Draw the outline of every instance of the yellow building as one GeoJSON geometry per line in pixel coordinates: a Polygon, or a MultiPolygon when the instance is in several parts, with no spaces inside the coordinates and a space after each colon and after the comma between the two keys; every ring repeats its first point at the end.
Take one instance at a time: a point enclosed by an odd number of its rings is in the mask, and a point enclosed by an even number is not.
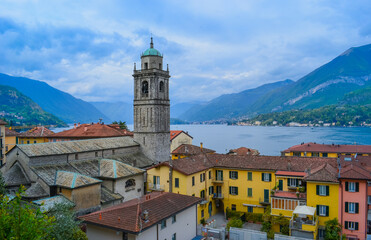
{"type": "Polygon", "coordinates": [[[5,162],[5,145],[4,147],[5,139],[5,125],[8,124],[4,121],[0,119],[0,168],[5,162]]]}
{"type": "Polygon", "coordinates": [[[193,137],[188,134],[189,133],[181,130],[171,130],[170,133],[170,152],[171,152],[183,144],[192,144],[193,137]]]}
{"type": "MultiPolygon", "coordinates": [[[[226,213],[227,209],[244,213],[263,213],[267,207],[271,205],[271,215],[276,216],[283,215],[290,223],[290,231],[293,236],[312,237],[316,238],[323,228],[325,221],[337,217],[337,192],[336,171],[336,159],[330,158],[308,158],[246,155],[246,156],[215,154],[202,154],[185,158],[175,159],[170,162],[161,163],[147,170],[147,191],[166,191],[200,197],[205,200],[198,206],[198,219],[207,219],[218,212],[226,213]],[[318,184],[328,186],[329,196],[318,196],[316,190],[318,184]],[[329,210],[324,206],[329,206],[330,202],[336,203],[329,210]],[[329,212],[328,216],[323,216],[325,209],[329,212]]],[[[280,233],[280,225],[274,225],[273,230],[280,233]]]]}
{"type": "Polygon", "coordinates": [[[309,142],[311,143],[302,143],[298,145],[293,146],[281,152],[283,156],[313,157],[325,157],[336,158],[340,155],[344,155],[353,156],[357,154],[363,156],[367,156],[371,155],[371,145],[349,145],[327,144],[320,144],[309,142]]]}
{"type": "Polygon", "coordinates": [[[17,143],[18,145],[18,137],[19,133],[10,129],[11,128],[5,128],[5,151],[6,153],[10,151],[17,143]]]}
{"type": "Polygon", "coordinates": [[[21,144],[30,144],[43,143],[48,142],[48,140],[47,136],[49,136],[52,134],[54,134],[54,132],[45,127],[41,126],[39,127],[35,127],[25,132],[19,134],[18,137],[18,143],[21,144]]]}

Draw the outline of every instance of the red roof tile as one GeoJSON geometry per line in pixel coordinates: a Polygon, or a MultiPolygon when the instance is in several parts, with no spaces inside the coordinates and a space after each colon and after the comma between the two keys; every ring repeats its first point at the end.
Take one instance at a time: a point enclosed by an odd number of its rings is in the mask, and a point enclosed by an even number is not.
{"type": "Polygon", "coordinates": [[[181,130],[174,130],[170,131],[170,139],[171,141],[176,137],[182,133],[182,132],[187,135],[191,138],[193,139],[193,137],[188,134],[188,133],[181,130]]]}
{"type": "Polygon", "coordinates": [[[55,133],[54,132],[45,127],[41,126],[39,127],[35,127],[25,132],[19,134],[19,137],[46,137],[51,135],[55,133]]]}
{"type": "Polygon", "coordinates": [[[318,152],[337,153],[371,153],[371,145],[346,145],[324,144],[320,144],[309,142],[310,143],[305,143],[298,145],[293,146],[283,151],[284,152],[318,152]]]}
{"type": "Polygon", "coordinates": [[[194,145],[188,144],[182,144],[174,150],[173,150],[172,154],[192,155],[195,155],[203,153],[214,153],[215,151],[210,149],[204,148],[199,147],[194,145]]]}
{"type": "Polygon", "coordinates": [[[131,233],[137,234],[167,218],[192,206],[199,203],[201,199],[196,197],[165,192],[156,192],[144,196],[139,199],[135,199],[86,215],[78,217],[85,222],[90,223],[131,233]],[[148,221],[146,222],[142,220],[142,213],[146,210],[148,213],[148,221]]]}
{"type": "Polygon", "coordinates": [[[258,155],[260,154],[258,150],[244,147],[242,147],[235,149],[231,149],[228,154],[232,154],[235,153],[237,155],[258,155]]]}
{"type": "Polygon", "coordinates": [[[17,136],[21,133],[19,133],[8,128],[5,128],[5,136],[17,136]]]}
{"type": "Polygon", "coordinates": [[[361,166],[358,166],[354,163],[350,163],[352,164],[347,165],[341,169],[340,174],[340,178],[345,179],[358,179],[371,180],[371,175],[370,171],[368,171],[361,166]]]}
{"type": "Polygon", "coordinates": [[[112,137],[131,136],[134,134],[133,133],[129,131],[122,129],[118,128],[114,125],[106,125],[98,123],[94,124],[82,124],[71,129],[56,133],[48,137],[51,138],[101,138],[112,137]]]}
{"type": "Polygon", "coordinates": [[[324,164],[315,168],[311,170],[309,175],[304,178],[304,180],[309,181],[331,182],[338,182],[337,176],[338,178],[337,169],[337,168],[327,163],[324,164]]]}
{"type": "Polygon", "coordinates": [[[304,172],[299,172],[283,171],[277,171],[275,174],[278,176],[291,176],[302,177],[306,176],[306,173],[304,172]]]}
{"type": "MultiPolygon", "coordinates": [[[[298,197],[296,194],[296,192],[280,191],[276,191],[273,197],[286,198],[290,198],[297,199],[298,197]]],[[[306,193],[299,193],[299,199],[300,198],[306,198],[306,193]]]]}

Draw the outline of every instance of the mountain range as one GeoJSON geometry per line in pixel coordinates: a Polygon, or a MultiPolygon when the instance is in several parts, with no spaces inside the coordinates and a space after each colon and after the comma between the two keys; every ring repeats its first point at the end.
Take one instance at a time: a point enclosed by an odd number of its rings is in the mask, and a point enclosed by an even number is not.
{"type": "Polygon", "coordinates": [[[246,118],[256,116],[257,114],[296,109],[313,109],[334,104],[340,104],[348,98],[361,105],[369,101],[371,81],[371,44],[363,46],[349,49],[328,63],[322,66],[296,81],[287,80],[270,84],[266,84],[257,88],[243,91],[239,93],[223,95],[210,101],[202,106],[197,106],[190,109],[180,116],[180,118],[189,121],[202,121],[237,118],[246,118]],[[351,96],[346,95],[352,92],[351,96]]]}
{"type": "Polygon", "coordinates": [[[47,125],[66,126],[66,124],[53,115],[44,111],[39,105],[23,94],[16,89],[8,86],[0,85],[0,118],[4,119],[11,125],[20,125],[24,124],[28,126],[31,125],[39,125],[37,124],[47,125]]]}

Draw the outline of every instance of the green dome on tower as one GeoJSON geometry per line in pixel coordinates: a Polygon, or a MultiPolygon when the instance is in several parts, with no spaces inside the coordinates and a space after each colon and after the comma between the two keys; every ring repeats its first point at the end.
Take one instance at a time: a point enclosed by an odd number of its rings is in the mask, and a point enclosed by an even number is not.
{"type": "Polygon", "coordinates": [[[142,53],[142,56],[161,56],[162,58],[162,55],[158,50],[153,47],[153,39],[151,36],[151,39],[150,48],[149,48],[142,53]]]}

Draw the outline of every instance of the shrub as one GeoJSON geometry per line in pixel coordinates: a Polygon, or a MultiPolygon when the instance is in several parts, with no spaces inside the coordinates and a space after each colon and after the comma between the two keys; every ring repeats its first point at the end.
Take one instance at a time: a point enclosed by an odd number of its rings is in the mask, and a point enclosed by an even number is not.
{"type": "Polygon", "coordinates": [[[232,218],[227,224],[227,228],[229,231],[230,227],[241,228],[242,228],[243,224],[243,221],[241,219],[237,218],[232,218]]]}
{"type": "Polygon", "coordinates": [[[274,231],[272,229],[268,231],[267,236],[268,239],[274,239],[274,235],[275,235],[274,231]]]}
{"type": "Polygon", "coordinates": [[[272,226],[271,222],[267,221],[264,221],[262,224],[262,226],[261,231],[265,232],[269,232],[270,231],[272,226]]]}

